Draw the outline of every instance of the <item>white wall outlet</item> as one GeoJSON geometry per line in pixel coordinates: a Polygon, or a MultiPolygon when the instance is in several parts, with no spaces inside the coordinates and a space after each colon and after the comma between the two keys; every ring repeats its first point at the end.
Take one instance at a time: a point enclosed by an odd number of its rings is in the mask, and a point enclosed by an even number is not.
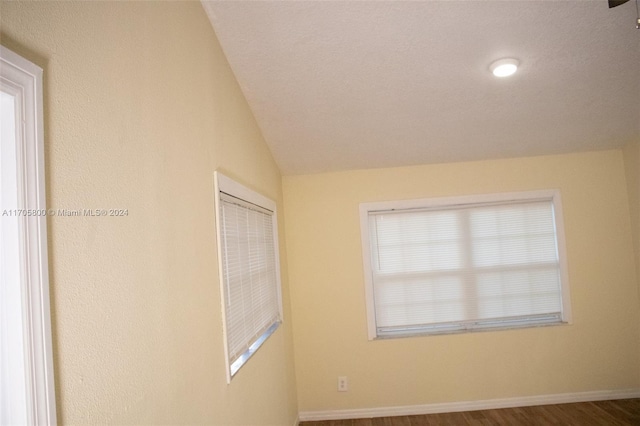
{"type": "Polygon", "coordinates": [[[348,391],[348,380],[346,376],[339,376],[338,379],[338,391],[340,392],[344,392],[348,391]]]}

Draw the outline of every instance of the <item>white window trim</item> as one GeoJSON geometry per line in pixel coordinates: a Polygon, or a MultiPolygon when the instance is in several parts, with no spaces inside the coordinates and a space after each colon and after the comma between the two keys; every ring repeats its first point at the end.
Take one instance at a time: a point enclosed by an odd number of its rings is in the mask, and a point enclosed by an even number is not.
{"type": "MultiPolygon", "coordinates": [[[[22,280],[25,351],[25,368],[27,376],[27,418],[29,424],[56,425],[56,413],[50,313],[46,215],[39,214],[32,216],[19,216],[20,266],[22,280]]],[[[18,156],[16,165],[19,178],[18,199],[18,209],[28,210],[45,211],[46,207],[44,165],[43,112],[43,100],[42,69],[6,48],[0,45],[0,77],[3,83],[19,88],[22,93],[22,110],[24,114],[17,149],[18,156]]]]}
{"type": "Polygon", "coordinates": [[[376,328],[374,290],[369,233],[369,212],[396,209],[451,207],[461,205],[543,199],[551,199],[553,204],[557,236],[557,244],[562,284],[562,323],[567,324],[572,324],[569,282],[566,254],[566,246],[561,198],[560,191],[556,189],[550,190],[541,190],[517,192],[431,198],[361,203],[359,207],[364,273],[368,339],[373,340],[379,339],[376,328]]]}
{"type": "Polygon", "coordinates": [[[282,322],[283,314],[281,288],[281,276],[279,256],[277,213],[277,205],[274,201],[252,190],[228,177],[217,170],[214,174],[215,190],[215,208],[217,244],[217,252],[221,305],[223,324],[223,335],[226,369],[227,384],[230,384],[233,377],[240,369],[255,353],[262,345],[277,329],[282,322]],[[280,322],[276,322],[260,336],[246,352],[232,365],[230,361],[227,335],[225,297],[226,293],[222,254],[222,241],[220,237],[222,228],[220,210],[221,203],[220,196],[221,192],[228,194],[273,212],[272,223],[274,240],[276,284],[280,322]]]}

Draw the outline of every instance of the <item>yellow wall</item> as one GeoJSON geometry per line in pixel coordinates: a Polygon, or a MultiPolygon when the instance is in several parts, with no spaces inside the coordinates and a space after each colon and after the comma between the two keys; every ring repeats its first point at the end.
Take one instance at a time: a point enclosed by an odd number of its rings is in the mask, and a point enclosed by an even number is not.
{"type": "Polygon", "coordinates": [[[628,205],[621,150],[581,154],[385,169],[284,177],[283,182],[299,408],[303,411],[397,406],[592,391],[629,389],[639,387],[638,336],[640,321],[628,205]],[[502,331],[374,341],[367,341],[367,335],[358,204],[364,202],[553,188],[560,188],[563,202],[573,315],[573,325],[502,331]],[[337,393],[336,380],[339,375],[348,376],[350,389],[347,393],[337,393]]]}
{"type": "Polygon", "coordinates": [[[630,205],[631,222],[634,246],[636,257],[636,267],[638,279],[640,285],[640,140],[628,143],[622,150],[624,159],[628,196],[630,205]]]}
{"type": "Polygon", "coordinates": [[[44,68],[46,173],[49,208],[126,208],[130,215],[122,218],[48,218],[55,370],[58,418],[64,424],[253,424],[293,425],[297,414],[284,238],[282,246],[285,322],[228,386],[225,379],[215,244],[213,201],[213,171],[219,168],[232,177],[282,203],[281,178],[199,2],[1,2],[1,43],[44,68]]]}

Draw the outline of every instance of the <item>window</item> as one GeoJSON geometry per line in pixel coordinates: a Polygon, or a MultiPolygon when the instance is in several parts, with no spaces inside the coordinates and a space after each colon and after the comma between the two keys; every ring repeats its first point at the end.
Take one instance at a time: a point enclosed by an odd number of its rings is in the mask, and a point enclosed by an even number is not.
{"type": "Polygon", "coordinates": [[[525,327],[570,322],[569,290],[565,263],[560,195],[557,190],[519,193],[360,204],[369,333],[369,339],[429,334],[450,333],[492,329],[525,327]]]}
{"type": "Polygon", "coordinates": [[[216,188],[218,253],[220,269],[221,299],[227,368],[227,383],[278,327],[282,320],[276,205],[273,201],[241,185],[220,173],[215,172],[216,188]]]}
{"type": "Polygon", "coordinates": [[[42,69],[0,45],[0,345],[0,424],[56,424],[49,305],[48,269],[43,147],[42,69]]]}

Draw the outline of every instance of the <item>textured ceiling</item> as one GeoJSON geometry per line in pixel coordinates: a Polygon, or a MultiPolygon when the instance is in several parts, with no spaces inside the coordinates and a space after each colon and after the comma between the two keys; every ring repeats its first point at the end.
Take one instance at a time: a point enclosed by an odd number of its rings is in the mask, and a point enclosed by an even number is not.
{"type": "Polygon", "coordinates": [[[561,153],[614,148],[640,137],[640,30],[635,28],[636,11],[634,0],[610,10],[606,0],[554,1],[440,1],[202,1],[232,68],[283,174],[293,174],[561,153]],[[517,75],[507,79],[495,79],[487,69],[492,61],[505,57],[515,57],[522,63],[517,75]]]}

